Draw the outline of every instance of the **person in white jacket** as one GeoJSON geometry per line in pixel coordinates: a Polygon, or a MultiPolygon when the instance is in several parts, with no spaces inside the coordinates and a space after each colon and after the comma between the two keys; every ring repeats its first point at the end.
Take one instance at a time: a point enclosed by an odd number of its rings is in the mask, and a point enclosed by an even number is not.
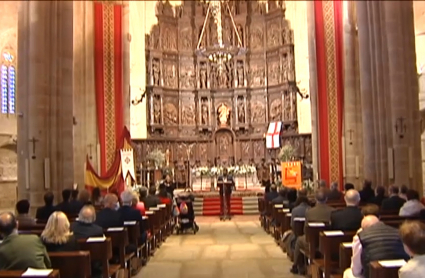
{"type": "Polygon", "coordinates": [[[419,198],[419,194],[416,190],[410,189],[409,189],[406,194],[407,198],[407,202],[400,208],[399,215],[405,217],[413,217],[418,216],[421,210],[425,208],[425,206],[420,202],[419,198]]]}

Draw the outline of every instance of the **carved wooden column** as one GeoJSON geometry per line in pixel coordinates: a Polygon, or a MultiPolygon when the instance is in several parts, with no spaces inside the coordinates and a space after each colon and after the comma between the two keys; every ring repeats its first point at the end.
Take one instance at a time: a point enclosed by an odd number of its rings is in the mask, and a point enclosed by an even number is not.
{"type": "Polygon", "coordinates": [[[27,1],[21,3],[19,13],[18,32],[18,69],[18,113],[22,113],[18,121],[18,190],[19,198],[29,198],[32,208],[43,205],[43,195],[46,189],[52,190],[57,195],[64,188],[71,188],[74,180],[73,151],[73,77],[72,73],[73,49],[73,3],[58,1],[27,1]],[[31,139],[36,139],[34,145],[31,139]]]}

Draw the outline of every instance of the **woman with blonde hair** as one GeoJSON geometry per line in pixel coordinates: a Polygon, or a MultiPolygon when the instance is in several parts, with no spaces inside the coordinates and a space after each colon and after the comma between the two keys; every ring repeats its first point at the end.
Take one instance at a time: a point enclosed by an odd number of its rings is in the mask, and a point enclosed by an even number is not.
{"type": "Polygon", "coordinates": [[[45,246],[48,252],[76,251],[80,250],[79,249],[78,243],[74,235],[70,231],[70,224],[67,217],[62,211],[57,211],[52,213],[48,220],[44,230],[41,235],[41,239],[45,246]]]}

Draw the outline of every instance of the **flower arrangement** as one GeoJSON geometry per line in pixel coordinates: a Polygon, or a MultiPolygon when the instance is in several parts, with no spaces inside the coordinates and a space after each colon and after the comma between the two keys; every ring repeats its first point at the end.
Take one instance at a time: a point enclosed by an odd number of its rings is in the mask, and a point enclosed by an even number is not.
{"type": "Polygon", "coordinates": [[[314,191],[314,186],[315,188],[314,182],[308,179],[304,180],[303,180],[302,184],[302,188],[306,190],[310,193],[314,191]]]}
{"type": "MultiPolygon", "coordinates": [[[[204,177],[211,177],[218,176],[222,175],[224,171],[224,167],[218,166],[220,167],[210,167],[212,168],[204,167],[199,167],[192,169],[192,174],[196,176],[197,177],[203,176],[204,177]]],[[[243,165],[239,166],[231,166],[227,168],[226,168],[228,173],[232,175],[239,175],[252,174],[256,172],[256,168],[254,166],[250,165],[243,165]]]]}
{"type": "Polygon", "coordinates": [[[278,155],[281,162],[283,162],[294,161],[295,157],[295,149],[289,144],[283,145],[279,152],[279,155],[278,155]]]}
{"type": "Polygon", "coordinates": [[[148,160],[152,160],[154,163],[156,168],[158,168],[162,166],[164,164],[165,160],[165,153],[158,149],[156,149],[150,152],[150,153],[146,155],[146,159],[148,160]]]}

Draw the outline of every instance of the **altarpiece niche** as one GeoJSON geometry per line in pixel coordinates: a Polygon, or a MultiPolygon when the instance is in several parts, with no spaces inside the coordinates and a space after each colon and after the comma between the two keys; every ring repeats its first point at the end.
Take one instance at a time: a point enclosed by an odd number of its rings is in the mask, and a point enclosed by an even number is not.
{"type": "MultiPolygon", "coordinates": [[[[180,6],[174,7],[167,1],[158,1],[156,7],[157,23],[146,37],[147,80],[148,120],[148,140],[134,141],[139,151],[136,156],[137,163],[143,162],[143,154],[156,148],[169,153],[169,159],[177,168],[186,165],[204,166],[260,163],[263,158],[269,160],[277,156],[278,150],[266,150],[264,137],[269,123],[275,121],[283,121],[282,141],[293,145],[299,158],[311,164],[311,134],[299,134],[297,122],[297,93],[291,89],[290,83],[296,82],[293,36],[289,21],[285,19],[285,9],[280,5],[270,5],[268,12],[264,3],[257,1],[230,1],[229,3],[240,38],[247,52],[237,56],[225,63],[221,70],[206,58],[196,55],[195,51],[206,15],[207,5],[200,1],[183,1],[180,6]]],[[[222,15],[223,29],[223,41],[227,44],[236,45],[237,40],[229,15],[224,11],[222,15]]],[[[215,44],[217,40],[217,27],[210,23],[205,30],[203,44],[215,44]]]]}

